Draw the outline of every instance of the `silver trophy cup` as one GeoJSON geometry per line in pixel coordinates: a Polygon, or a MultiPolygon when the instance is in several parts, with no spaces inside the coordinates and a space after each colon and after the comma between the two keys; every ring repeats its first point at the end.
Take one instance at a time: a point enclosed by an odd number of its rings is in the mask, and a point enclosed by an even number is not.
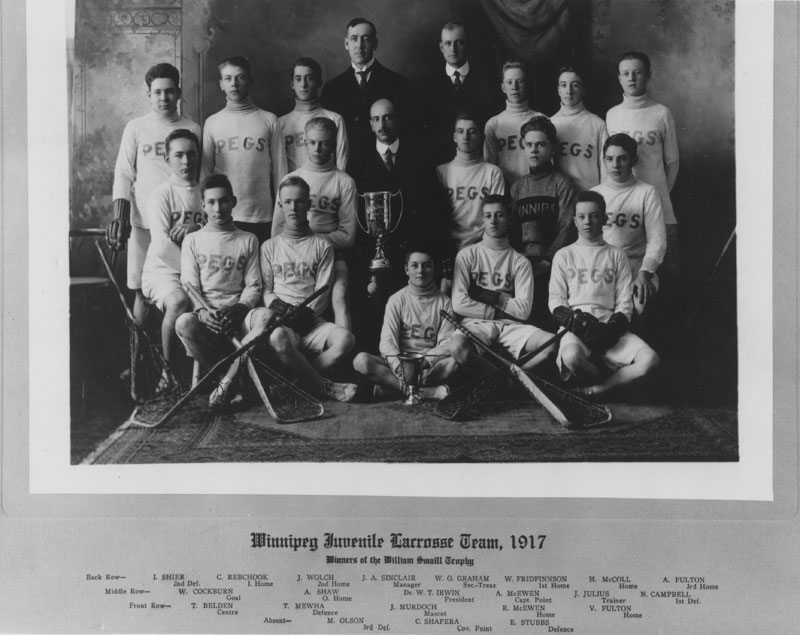
{"type": "Polygon", "coordinates": [[[425,357],[424,353],[414,352],[398,353],[397,358],[400,363],[401,376],[405,398],[402,403],[405,405],[414,405],[420,403],[421,399],[420,394],[420,388],[422,380],[422,368],[425,357]]]}
{"type": "Polygon", "coordinates": [[[369,269],[371,276],[368,288],[369,295],[374,296],[377,291],[378,272],[390,269],[390,263],[384,252],[384,248],[389,234],[393,233],[398,227],[403,215],[403,204],[402,191],[393,192],[386,191],[368,192],[357,194],[365,200],[364,213],[364,221],[357,215],[358,223],[362,230],[375,239],[375,252],[370,262],[369,269]],[[395,220],[392,210],[392,199],[395,195],[400,197],[400,209],[395,220]]]}

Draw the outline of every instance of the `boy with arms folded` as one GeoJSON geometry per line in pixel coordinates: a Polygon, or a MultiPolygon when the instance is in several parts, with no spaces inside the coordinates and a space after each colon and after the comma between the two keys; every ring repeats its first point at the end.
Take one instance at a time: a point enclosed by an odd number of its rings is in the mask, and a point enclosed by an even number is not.
{"type": "Polygon", "coordinates": [[[606,220],[604,199],[598,192],[579,192],[574,221],[578,231],[578,240],[555,254],[549,289],[549,305],[554,317],[562,327],[570,331],[561,339],[558,356],[558,364],[563,380],[573,377],[582,386],[581,393],[597,396],[631,387],[651,374],[659,364],[658,355],[642,340],[627,330],[632,311],[630,266],[622,249],[608,244],[603,240],[603,230],[606,220]]]}
{"type": "Polygon", "coordinates": [[[106,235],[111,250],[118,251],[128,246],[127,263],[127,285],[135,294],[133,313],[139,324],[143,323],[147,313],[147,307],[142,288],[142,271],[150,240],[150,234],[146,210],[147,202],[154,189],[169,178],[170,169],[165,160],[165,138],[175,129],[187,129],[199,137],[201,133],[200,126],[190,119],[181,116],[177,111],[181,90],[179,85],[180,77],[179,70],[170,64],[160,63],[150,68],[145,75],[151,109],[147,115],[132,120],[125,126],[115,167],[112,194],[115,219],[107,226],[106,235]]]}
{"type": "Polygon", "coordinates": [[[262,243],[270,236],[275,189],[286,172],[285,146],[279,122],[275,115],[259,108],[253,103],[250,93],[253,80],[249,61],[242,57],[231,57],[219,64],[220,87],[226,96],[226,107],[206,120],[203,135],[203,169],[205,174],[220,173],[228,175],[238,196],[233,220],[239,228],[254,233],[262,243]]]}
{"type": "MultiPolygon", "coordinates": [[[[462,324],[488,345],[498,343],[515,359],[545,343],[553,335],[535,326],[521,323],[529,318],[533,296],[534,286],[531,266],[527,259],[511,247],[508,238],[511,222],[507,197],[491,194],[483,201],[483,219],[484,235],[481,242],[467,247],[458,253],[455,264],[452,301],[454,311],[465,318],[462,324]]],[[[492,371],[494,367],[489,361],[484,359],[466,336],[456,332],[450,340],[451,355],[458,363],[477,373],[484,374],[492,371]]],[[[546,361],[554,348],[548,347],[527,363],[524,368],[532,368],[546,361]]]]}

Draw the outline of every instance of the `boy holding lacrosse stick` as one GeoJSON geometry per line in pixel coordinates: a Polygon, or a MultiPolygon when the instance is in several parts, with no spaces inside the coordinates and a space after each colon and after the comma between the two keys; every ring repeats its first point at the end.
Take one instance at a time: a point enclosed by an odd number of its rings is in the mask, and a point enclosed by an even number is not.
{"type": "MultiPolygon", "coordinates": [[[[300,177],[290,175],[283,180],[278,189],[278,200],[284,219],[283,232],[263,243],[260,253],[264,303],[267,308],[267,317],[280,316],[324,285],[330,286],[333,278],[334,264],[333,246],[324,235],[314,233],[309,226],[308,213],[311,204],[309,184],[300,177]]],[[[307,307],[302,308],[291,322],[274,330],[269,336],[269,344],[282,364],[302,378],[318,392],[342,402],[351,401],[358,391],[355,384],[333,382],[320,374],[332,370],[353,348],[355,340],[351,332],[319,317],[330,301],[330,293],[326,292],[307,307]],[[314,357],[309,362],[304,353],[314,357]]]]}
{"type": "MultiPolygon", "coordinates": [[[[209,367],[231,347],[228,335],[242,334],[244,345],[265,330],[268,316],[264,309],[254,309],[261,296],[261,277],[258,254],[258,239],[254,234],[238,229],[233,222],[232,212],[237,202],[230,182],[225,175],[215,174],[204,180],[202,187],[202,205],[208,217],[207,226],[185,238],[181,253],[181,282],[187,288],[197,289],[212,310],[196,305],[194,312],[182,314],[177,320],[176,329],[188,352],[204,367],[209,367]]],[[[231,402],[230,393],[238,366],[238,359],[209,397],[209,405],[215,409],[231,402]]]]}
{"type": "Polygon", "coordinates": [[[561,340],[558,356],[558,363],[562,379],[567,380],[573,377],[583,386],[580,393],[597,396],[638,383],[655,370],[659,363],[659,357],[642,339],[627,330],[632,313],[631,272],[627,257],[622,249],[608,244],[603,240],[603,228],[607,220],[605,200],[597,191],[578,193],[574,222],[578,231],[578,241],[560,250],[554,256],[549,291],[549,306],[556,321],[569,332],[561,340]]]}

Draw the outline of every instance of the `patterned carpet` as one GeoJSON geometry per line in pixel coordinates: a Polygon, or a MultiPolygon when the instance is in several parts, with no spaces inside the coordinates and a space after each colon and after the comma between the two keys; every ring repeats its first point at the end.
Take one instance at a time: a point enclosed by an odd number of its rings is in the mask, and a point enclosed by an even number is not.
{"type": "Polygon", "coordinates": [[[84,464],[235,462],[360,462],[509,462],[738,461],[736,408],[704,409],[663,405],[609,404],[615,418],[606,426],[573,432],[558,426],[541,407],[519,396],[507,400],[484,403],[469,421],[453,422],[436,417],[432,402],[409,407],[396,402],[364,404],[325,403],[326,413],[321,420],[280,426],[270,419],[262,405],[235,413],[216,415],[209,412],[202,396],[191,402],[183,412],[162,428],[148,429],[123,424],[85,460],[84,464]]]}

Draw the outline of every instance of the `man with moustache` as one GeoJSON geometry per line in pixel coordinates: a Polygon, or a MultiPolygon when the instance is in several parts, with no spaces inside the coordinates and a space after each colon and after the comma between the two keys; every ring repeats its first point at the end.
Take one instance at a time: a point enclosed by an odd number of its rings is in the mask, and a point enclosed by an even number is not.
{"type": "Polygon", "coordinates": [[[348,23],[344,43],[350,57],[351,66],[324,85],[321,97],[321,103],[323,107],[340,114],[344,119],[350,144],[350,166],[347,171],[353,176],[358,169],[357,158],[370,149],[372,142],[372,134],[370,126],[370,107],[378,98],[386,98],[400,108],[404,107],[404,102],[408,95],[408,80],[403,76],[385,67],[373,56],[378,46],[377,31],[373,23],[363,18],[355,18],[348,23]]]}

